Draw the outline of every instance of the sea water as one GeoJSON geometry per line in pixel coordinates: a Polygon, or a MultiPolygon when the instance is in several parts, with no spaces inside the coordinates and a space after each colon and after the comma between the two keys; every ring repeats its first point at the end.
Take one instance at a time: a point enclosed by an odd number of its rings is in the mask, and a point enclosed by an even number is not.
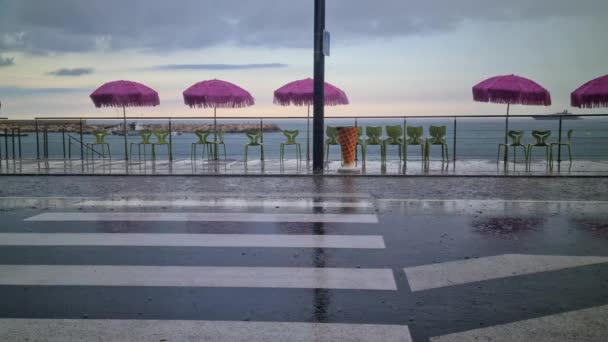
{"type": "MultiPolygon", "coordinates": [[[[497,145],[504,142],[505,128],[505,118],[458,118],[455,123],[453,118],[429,118],[410,119],[396,118],[387,118],[344,119],[325,119],[325,126],[361,126],[365,132],[365,127],[394,125],[405,126],[423,126],[426,138],[429,125],[446,126],[450,159],[456,154],[456,159],[497,159],[497,145]]],[[[608,160],[608,117],[582,117],[562,121],[562,142],[567,142],[567,131],[573,129],[572,151],[575,159],[584,160],[608,160]]],[[[522,142],[526,144],[535,142],[530,132],[534,130],[548,130],[552,132],[549,142],[557,142],[559,138],[559,120],[555,119],[510,118],[508,128],[525,132],[522,142]]],[[[80,158],[80,135],[76,133],[48,133],[48,148],[49,158],[69,158],[71,144],[71,158],[76,159],[80,158]]],[[[263,119],[264,123],[275,124],[282,129],[299,130],[297,141],[301,143],[302,157],[307,158],[307,119],[263,119]]],[[[228,160],[242,160],[244,155],[244,147],[248,140],[244,133],[226,133],[224,138],[228,160]]],[[[190,159],[191,144],[199,139],[192,133],[171,136],[173,159],[190,159]]],[[[39,133],[37,146],[35,132],[27,132],[29,136],[21,137],[22,158],[36,158],[37,152],[43,156],[43,134],[39,133]]],[[[263,139],[266,159],[278,159],[280,144],[287,139],[281,132],[264,132],[263,139]]],[[[105,140],[110,144],[112,158],[124,158],[124,136],[108,135],[105,140]]],[[[380,146],[367,146],[367,158],[371,160],[380,159],[380,146]]],[[[260,119],[223,120],[218,118],[218,124],[227,123],[241,123],[260,124],[260,119]]],[[[408,158],[419,159],[421,154],[420,146],[409,146],[408,151],[408,158]]],[[[6,146],[12,155],[12,138],[0,138],[0,143],[4,155],[6,146]]],[[[330,159],[340,160],[339,146],[330,146],[330,159]]],[[[160,145],[157,149],[157,158],[166,159],[168,155],[166,147],[160,145]]],[[[295,159],[295,146],[286,146],[286,158],[295,159]]],[[[389,158],[398,158],[397,146],[390,146],[388,152],[389,158]]],[[[259,158],[259,148],[251,147],[249,154],[250,158],[259,158]]],[[[152,123],[167,124],[167,120],[138,120],[148,125],[152,123]]],[[[140,142],[141,138],[138,136],[128,136],[128,144],[140,142]]],[[[173,120],[175,124],[185,123],[194,124],[202,121],[186,120],[173,120]]],[[[85,143],[95,141],[92,135],[86,134],[82,137],[85,143]]],[[[441,157],[440,148],[431,150],[432,157],[441,157]]],[[[310,124],[310,154],[312,154],[312,118],[310,124]]],[[[539,148],[534,150],[534,155],[543,156],[545,151],[539,148]]],[[[567,158],[566,150],[562,148],[562,159],[567,158]]],[[[137,146],[133,150],[137,158],[137,146]]],[[[517,153],[523,156],[520,148],[517,153]]],[[[90,120],[90,124],[99,123],[90,120]]],[[[386,130],[382,130],[386,137],[386,130]]],[[[199,146],[199,158],[201,150],[199,146]]],[[[97,146],[96,150],[101,151],[97,146]]]]}

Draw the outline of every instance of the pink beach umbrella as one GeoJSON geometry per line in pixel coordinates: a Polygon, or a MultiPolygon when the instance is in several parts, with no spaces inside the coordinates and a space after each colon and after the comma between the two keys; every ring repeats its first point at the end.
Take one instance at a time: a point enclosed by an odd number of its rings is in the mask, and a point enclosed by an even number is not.
{"type": "Polygon", "coordinates": [[[537,83],[529,79],[514,75],[506,75],[493,77],[481,82],[473,87],[473,97],[475,101],[507,104],[507,111],[505,133],[505,144],[508,143],[508,129],[510,105],[516,104],[529,105],[536,105],[551,106],[551,97],[549,91],[537,83]]]}
{"type": "MultiPolygon", "coordinates": [[[[192,108],[196,107],[203,108],[214,108],[214,142],[217,141],[216,126],[217,108],[239,108],[251,106],[255,104],[254,99],[249,92],[234,84],[224,81],[215,79],[196,83],[183,92],[184,103],[192,108]]],[[[217,149],[214,157],[217,159],[217,149]]]]}
{"type": "Polygon", "coordinates": [[[605,75],[592,80],[586,83],[571,93],[571,106],[582,108],[591,108],[608,107],[608,75],[605,75]]]}
{"type": "Polygon", "coordinates": [[[107,83],[101,86],[92,93],[90,97],[97,108],[106,107],[123,107],[123,119],[125,139],[124,143],[125,153],[125,157],[128,161],[127,143],[126,107],[141,107],[156,106],[160,104],[159,94],[156,91],[142,84],[136,82],[120,80],[107,83]]]}
{"type": "MultiPolygon", "coordinates": [[[[278,89],[274,93],[274,103],[283,106],[293,105],[300,106],[308,106],[307,123],[307,159],[310,159],[309,143],[310,137],[310,107],[314,102],[314,80],[310,78],[299,80],[287,84],[278,89]]],[[[345,92],[338,88],[326,82],[324,86],[324,91],[325,105],[331,106],[340,105],[346,105],[350,103],[345,92]]]]}

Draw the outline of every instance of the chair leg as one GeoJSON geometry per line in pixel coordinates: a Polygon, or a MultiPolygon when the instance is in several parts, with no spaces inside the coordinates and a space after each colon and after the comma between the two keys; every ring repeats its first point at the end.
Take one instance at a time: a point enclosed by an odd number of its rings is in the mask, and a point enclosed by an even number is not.
{"type": "Polygon", "coordinates": [[[284,145],[285,144],[281,143],[280,148],[280,163],[283,163],[284,155],[284,145]]]}
{"type": "Polygon", "coordinates": [[[504,145],[500,144],[498,146],[497,161],[497,165],[500,161],[500,155],[501,147],[504,145]]]}
{"type": "Polygon", "coordinates": [[[106,143],[106,145],[108,152],[108,156],[110,160],[112,159],[111,154],[110,147],[109,143],[106,143]]]}
{"type": "Polygon", "coordinates": [[[445,150],[446,162],[449,162],[449,148],[447,144],[443,145],[445,146],[445,150]]]}
{"type": "Polygon", "coordinates": [[[245,146],[244,162],[246,165],[247,161],[248,153],[248,147],[250,146],[246,145],[245,146]]]}
{"type": "Polygon", "coordinates": [[[572,162],[572,158],[571,147],[568,143],[567,148],[568,146],[569,160],[571,164],[572,162]]]}

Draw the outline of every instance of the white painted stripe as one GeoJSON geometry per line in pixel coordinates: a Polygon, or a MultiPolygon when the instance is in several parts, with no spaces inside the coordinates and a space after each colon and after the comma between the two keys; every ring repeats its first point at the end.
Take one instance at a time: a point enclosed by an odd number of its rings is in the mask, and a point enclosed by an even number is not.
{"type": "Polygon", "coordinates": [[[89,207],[215,207],[238,208],[248,207],[279,208],[367,208],[372,206],[369,201],[358,202],[320,201],[315,201],[308,199],[295,201],[277,200],[272,201],[268,200],[225,199],[209,200],[150,200],[134,198],[132,199],[110,200],[91,200],[75,203],[74,206],[89,207]]]}
{"type": "Polygon", "coordinates": [[[90,212],[86,213],[70,212],[55,212],[51,213],[44,213],[25,219],[27,221],[148,221],[160,221],[183,222],[201,221],[218,222],[309,222],[332,223],[378,223],[377,215],[359,214],[300,214],[296,213],[286,214],[256,213],[202,213],[186,212],[180,213],[138,212],[90,212]]]}
{"type": "Polygon", "coordinates": [[[156,286],[179,287],[240,287],[275,288],[316,288],[339,289],[397,290],[392,270],[388,269],[311,268],[286,267],[201,267],[179,266],[113,266],[73,265],[0,265],[0,285],[97,286],[156,286]]]}
{"type": "Polygon", "coordinates": [[[608,325],[606,321],[608,314],[608,306],[597,307],[548,316],[478,329],[431,338],[431,342],[468,342],[473,341],[512,342],[525,342],[529,341],[540,342],[598,342],[607,340],[608,332],[608,325]]]}
{"type": "Polygon", "coordinates": [[[342,248],[365,249],[381,249],[385,248],[383,237],[375,235],[282,235],[260,234],[156,234],[134,233],[0,233],[0,245],[5,246],[170,246],[193,247],[290,247],[313,248],[342,248]]]}
{"type": "Polygon", "coordinates": [[[113,198],[141,196],[161,197],[164,198],[181,196],[179,197],[192,198],[201,197],[205,198],[212,197],[229,197],[244,198],[259,197],[298,198],[314,198],[318,197],[325,198],[329,197],[340,198],[369,198],[372,196],[366,193],[346,192],[193,192],[186,191],[182,192],[164,192],[161,194],[149,192],[114,193],[110,196],[113,198]]]}
{"type": "Polygon", "coordinates": [[[223,321],[167,320],[72,320],[50,319],[0,319],[0,341],[39,341],[42,337],[45,342],[87,342],[110,341],[130,342],[153,341],[168,341],[190,342],[213,341],[248,342],[309,342],[313,341],[334,342],[353,342],[357,341],[380,342],[412,342],[408,327],[403,325],[341,324],[319,323],[260,322],[223,321]]]}
{"type": "Polygon", "coordinates": [[[608,262],[608,257],[584,256],[558,256],[536,255],[507,254],[502,255],[434,264],[404,268],[410,287],[413,291],[418,291],[489,280],[564,269],[608,262]]]}

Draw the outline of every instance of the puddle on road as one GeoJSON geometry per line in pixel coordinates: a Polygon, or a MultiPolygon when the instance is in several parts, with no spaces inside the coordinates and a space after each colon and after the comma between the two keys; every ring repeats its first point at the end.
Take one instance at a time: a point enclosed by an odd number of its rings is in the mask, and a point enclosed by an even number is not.
{"type": "Polygon", "coordinates": [[[591,219],[587,218],[572,218],[571,221],[575,227],[576,226],[579,229],[590,232],[599,237],[608,238],[608,218],[595,218],[591,219]]]}
{"type": "Polygon", "coordinates": [[[497,216],[492,217],[486,217],[475,219],[472,223],[475,232],[488,237],[495,237],[507,239],[517,239],[527,233],[540,230],[545,223],[546,219],[542,217],[519,217],[497,216]]]}

